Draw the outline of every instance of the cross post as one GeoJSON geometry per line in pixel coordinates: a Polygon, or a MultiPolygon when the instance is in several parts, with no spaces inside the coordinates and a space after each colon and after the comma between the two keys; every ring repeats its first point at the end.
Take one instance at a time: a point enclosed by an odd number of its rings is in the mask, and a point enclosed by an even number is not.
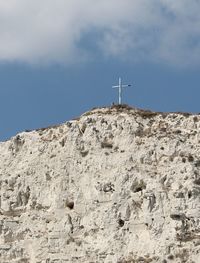
{"type": "Polygon", "coordinates": [[[118,88],[119,98],[119,105],[123,104],[122,103],[122,89],[126,87],[130,87],[132,85],[128,84],[130,85],[122,85],[122,80],[123,79],[119,78],[119,85],[115,86],[112,86],[112,88],[118,88]]]}

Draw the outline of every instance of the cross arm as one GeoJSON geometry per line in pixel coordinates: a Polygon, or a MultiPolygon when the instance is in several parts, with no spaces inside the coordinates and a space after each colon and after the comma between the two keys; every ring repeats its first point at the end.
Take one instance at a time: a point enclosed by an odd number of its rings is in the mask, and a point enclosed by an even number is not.
{"type": "Polygon", "coordinates": [[[122,85],[123,89],[125,87],[130,87],[132,85],[129,84],[127,85],[122,85]]]}

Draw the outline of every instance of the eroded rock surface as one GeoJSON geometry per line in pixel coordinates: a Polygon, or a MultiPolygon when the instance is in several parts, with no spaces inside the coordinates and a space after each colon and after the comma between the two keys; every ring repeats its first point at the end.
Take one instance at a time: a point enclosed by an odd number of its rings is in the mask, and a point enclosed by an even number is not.
{"type": "Polygon", "coordinates": [[[126,107],[114,107],[94,110],[83,115],[77,120],[70,121],[58,126],[19,134],[8,141],[0,143],[0,263],[27,263],[104,262],[108,263],[155,262],[200,262],[200,116],[176,113],[166,114],[146,112],[126,107]]]}

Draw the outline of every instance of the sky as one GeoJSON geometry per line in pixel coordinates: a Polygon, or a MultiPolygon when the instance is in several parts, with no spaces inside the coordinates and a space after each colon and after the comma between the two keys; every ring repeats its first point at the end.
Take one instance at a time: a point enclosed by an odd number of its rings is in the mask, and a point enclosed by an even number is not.
{"type": "Polygon", "coordinates": [[[22,131],[39,128],[61,123],[79,116],[94,107],[110,106],[113,102],[117,103],[118,99],[117,90],[112,89],[112,85],[117,85],[120,76],[124,84],[133,84],[123,92],[123,102],[131,106],[156,111],[178,111],[198,113],[200,109],[199,99],[200,95],[200,0],[100,0],[0,0],[0,141],[4,141],[22,131]]]}

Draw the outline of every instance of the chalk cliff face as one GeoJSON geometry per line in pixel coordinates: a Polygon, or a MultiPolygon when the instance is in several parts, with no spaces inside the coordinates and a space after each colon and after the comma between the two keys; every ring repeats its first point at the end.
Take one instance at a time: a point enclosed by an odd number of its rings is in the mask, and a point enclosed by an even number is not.
{"type": "Polygon", "coordinates": [[[62,125],[19,134],[8,141],[0,143],[0,263],[27,263],[104,262],[108,263],[155,262],[200,262],[200,116],[177,113],[165,114],[148,112],[126,107],[115,107],[97,109],[82,115],[79,119],[67,122],[62,125]]]}

